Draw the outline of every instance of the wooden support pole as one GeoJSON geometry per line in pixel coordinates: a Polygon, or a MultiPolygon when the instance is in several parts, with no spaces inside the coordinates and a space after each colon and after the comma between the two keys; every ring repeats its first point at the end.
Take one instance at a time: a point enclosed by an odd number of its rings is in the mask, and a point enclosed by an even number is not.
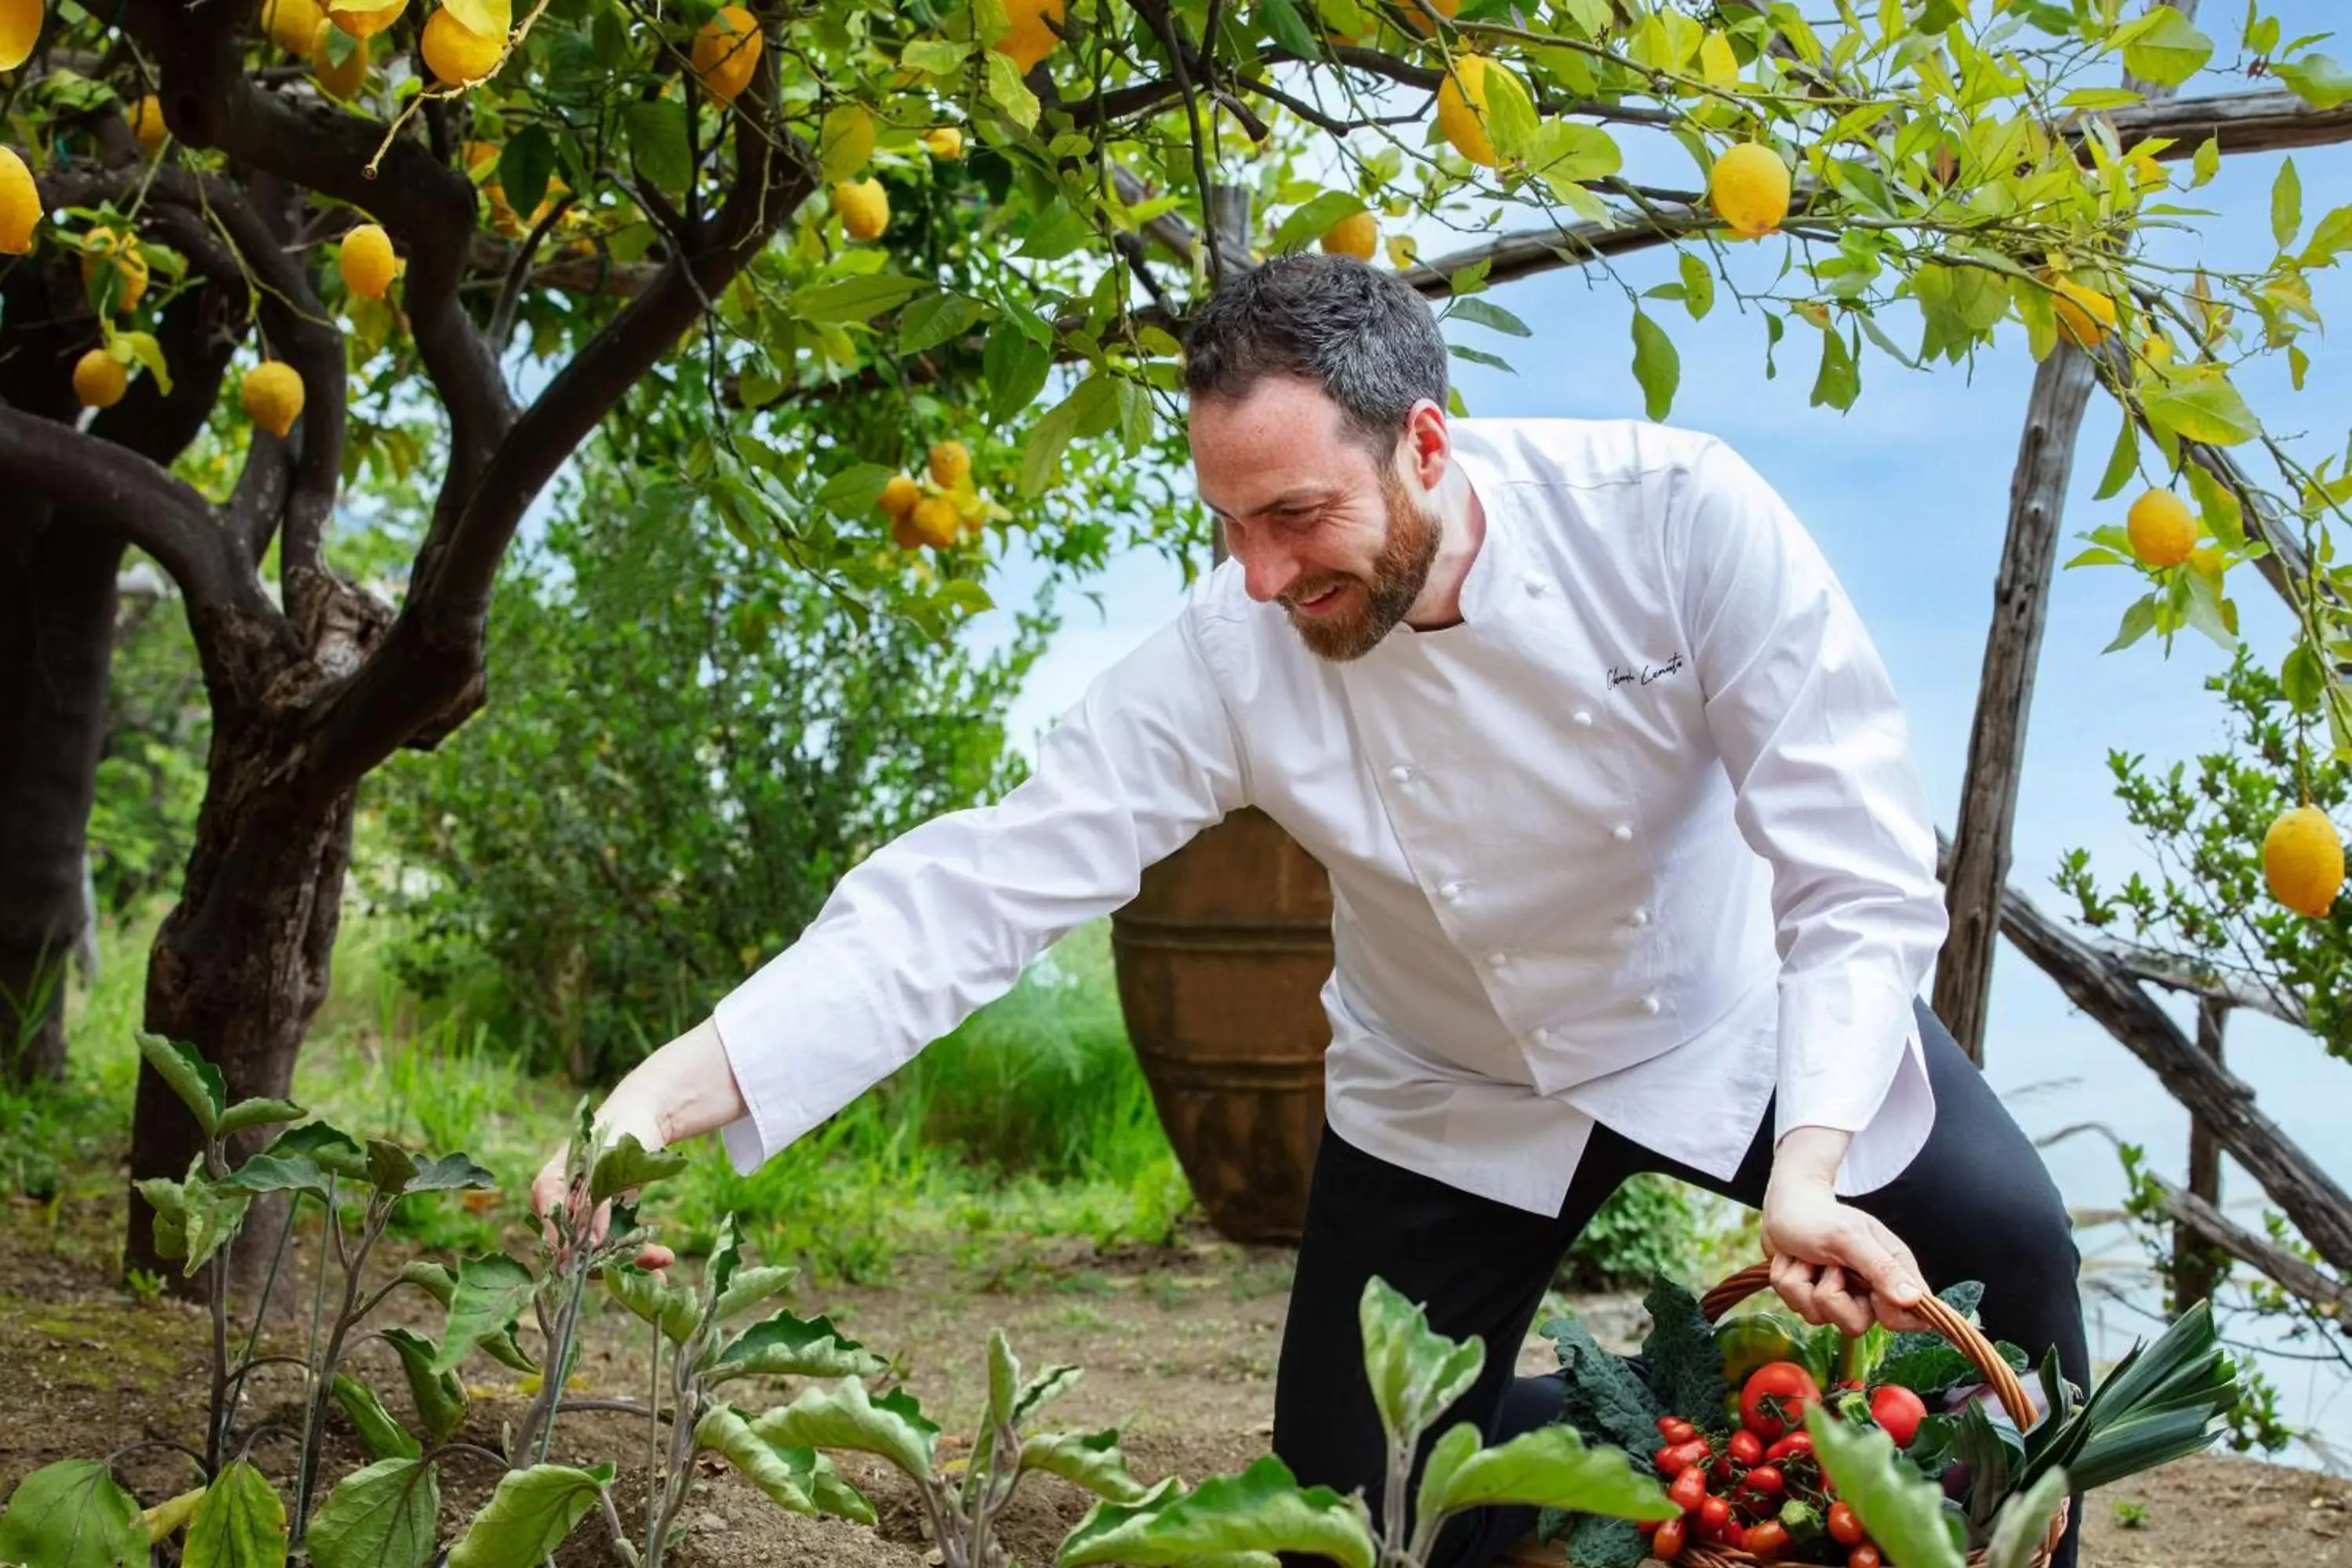
{"type": "MultiPolygon", "coordinates": [[[[2219,1273],[2211,1258],[2212,1244],[2199,1226],[2176,1215],[2174,1250],[2175,1312],[2186,1310],[2199,1302],[2210,1300],[2219,1273]]],[[[2205,1124],[2192,1115],[2188,1165],[2189,1193],[2215,1213],[2220,1214],[2221,1145],[2205,1124]]],[[[2228,1012],[2226,1005],[2211,997],[2200,999],[2198,1047],[2219,1065],[2224,1061],[2223,1041],[2228,1012]]]]}

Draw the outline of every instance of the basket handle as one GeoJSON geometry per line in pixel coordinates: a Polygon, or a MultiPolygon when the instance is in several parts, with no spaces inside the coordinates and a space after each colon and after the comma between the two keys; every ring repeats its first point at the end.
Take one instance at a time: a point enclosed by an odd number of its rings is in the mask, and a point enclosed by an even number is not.
{"type": "MultiPolygon", "coordinates": [[[[2020,1379],[1983,1334],[1937,1297],[1925,1295],[1912,1311],[1959,1351],[1983,1376],[2021,1433],[2028,1429],[2039,1417],[2020,1379]]],[[[1760,1261],[1745,1267],[1708,1290],[1700,1301],[1701,1310],[1711,1323],[1718,1321],[1742,1301],[1770,1287],[1770,1264],[1760,1261]]]]}

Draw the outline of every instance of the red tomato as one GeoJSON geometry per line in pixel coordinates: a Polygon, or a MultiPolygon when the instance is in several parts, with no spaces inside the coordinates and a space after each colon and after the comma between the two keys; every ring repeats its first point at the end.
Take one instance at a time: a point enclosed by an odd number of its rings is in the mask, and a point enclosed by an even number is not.
{"type": "Polygon", "coordinates": [[[1748,1473],[1743,1484],[1749,1490],[1759,1496],[1768,1497],[1779,1494],[1784,1488],[1784,1479],[1779,1468],[1768,1465],[1758,1467],[1748,1473]]]}
{"type": "MultiPolygon", "coordinates": [[[[1685,1525],[1683,1520],[1675,1519],[1661,1522],[1655,1533],[1650,1549],[1654,1556],[1661,1562],[1672,1563],[1680,1556],[1685,1541],[1685,1525]]],[[[1870,1564],[1855,1564],[1853,1568],[1878,1568],[1874,1556],[1870,1564]]]]}
{"type": "Polygon", "coordinates": [[[1789,1547],[1790,1538],[1786,1528],[1776,1521],[1764,1521],[1747,1528],[1744,1548],[1749,1554],[1769,1562],[1789,1547]]]}
{"type": "Polygon", "coordinates": [[[1827,1515],[1827,1529],[1832,1539],[1841,1544],[1851,1546],[1860,1545],[1864,1542],[1865,1531],[1850,1504],[1843,1500],[1832,1503],[1827,1515]]]}
{"type": "Polygon", "coordinates": [[[1660,1450],[1657,1458],[1661,1473],[1670,1477],[1676,1476],[1688,1468],[1705,1467],[1710,1447],[1705,1439],[1692,1439],[1660,1450]]]}
{"type": "Polygon", "coordinates": [[[1739,1466],[1751,1468],[1764,1460],[1765,1448],[1762,1439],[1754,1433],[1742,1429],[1731,1434],[1728,1442],[1728,1457],[1739,1466]]]}
{"type": "Polygon", "coordinates": [[[1738,1551],[1747,1551],[1750,1529],[1735,1521],[1727,1526],[1722,1544],[1738,1551]]]}
{"type": "Polygon", "coordinates": [[[1695,1467],[1685,1469],[1676,1475],[1668,1490],[1669,1500],[1686,1513],[1698,1510],[1707,1496],[1706,1487],[1706,1478],[1703,1469],[1695,1467]]]}
{"type": "Polygon", "coordinates": [[[1793,1362],[1769,1363],[1751,1374],[1741,1390],[1742,1426],[1768,1441],[1782,1437],[1793,1427],[1801,1427],[1805,1407],[1821,1400],[1819,1388],[1806,1369],[1793,1362]]]}
{"type": "Polygon", "coordinates": [[[1688,1421],[1670,1415],[1659,1418],[1656,1424],[1660,1435],[1668,1445],[1677,1445],[1688,1442],[1697,1435],[1695,1426],[1688,1421]]]}
{"type": "Polygon", "coordinates": [[[1890,1384],[1880,1387],[1871,1397],[1872,1418],[1885,1431],[1898,1447],[1908,1447],[1927,1413],[1924,1403],[1916,1393],[1896,1385],[1890,1384]]]}
{"type": "Polygon", "coordinates": [[[1731,1507],[1728,1501],[1721,1497],[1711,1496],[1703,1500],[1697,1515],[1699,1531],[1703,1537],[1719,1539],[1731,1520],[1731,1507]]]}
{"type": "Polygon", "coordinates": [[[1864,1544],[1854,1547],[1848,1559],[1848,1568],[1883,1568],[1883,1560],[1880,1552],[1874,1545],[1864,1544]]]}
{"type": "Polygon", "coordinates": [[[1810,1459],[1813,1455],[1813,1441],[1810,1433],[1798,1430],[1772,1443],[1764,1452],[1764,1462],[1779,1464],[1794,1456],[1801,1456],[1810,1459]]]}

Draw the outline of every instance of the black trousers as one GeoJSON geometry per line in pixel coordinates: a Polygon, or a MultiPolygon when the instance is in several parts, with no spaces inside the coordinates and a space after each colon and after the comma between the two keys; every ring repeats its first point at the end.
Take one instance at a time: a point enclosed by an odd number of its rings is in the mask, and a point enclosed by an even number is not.
{"type": "MultiPolygon", "coordinates": [[[[1272,1447],[1303,1483],[1360,1491],[1381,1518],[1385,1443],[1364,1374],[1357,1308],[1367,1279],[1376,1275],[1423,1307],[1432,1329],[1458,1340],[1475,1335],[1486,1342],[1484,1371],[1471,1390],[1432,1427],[1413,1468],[1414,1484],[1434,1434],[1461,1419],[1478,1422],[1492,1445],[1559,1418],[1563,1393],[1558,1377],[1517,1377],[1516,1356],[1565,1254],[1599,1206],[1632,1174],[1660,1172],[1753,1207],[1760,1205],[1771,1163],[1773,1115],[1769,1110],[1750,1148],[1729,1182],[1706,1175],[1597,1127],[1557,1216],[1547,1217],[1466,1194],[1372,1157],[1324,1129],[1278,1364],[1272,1447]]],[[[2017,1343],[2038,1360],[2053,1344],[2066,1377],[2087,1388],[2087,1348],[2077,1288],[2078,1256],[2065,1207],[2038,1153],[1931,1010],[1916,1004],[1937,1108],[1935,1128],[1921,1152],[1895,1181],[1850,1201],[1884,1222],[1910,1247],[1933,1290],[1969,1279],[1985,1284],[1979,1321],[1990,1337],[2017,1343]]],[[[1481,1568],[1535,1525],[1534,1509],[1495,1508],[1457,1514],[1442,1534],[1431,1568],[1481,1568]]],[[[2080,1502],[2074,1525],[2052,1568],[2074,1568],[2080,1502]]]]}

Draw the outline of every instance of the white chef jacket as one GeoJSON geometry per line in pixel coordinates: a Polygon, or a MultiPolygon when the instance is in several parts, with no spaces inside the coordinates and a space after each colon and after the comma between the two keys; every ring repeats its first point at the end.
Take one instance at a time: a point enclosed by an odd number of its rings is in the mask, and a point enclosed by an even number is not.
{"type": "Polygon", "coordinates": [[[1461,622],[1429,632],[1401,626],[1358,661],[1328,662],[1307,649],[1279,606],[1252,602],[1232,561],[1199,582],[1173,619],[1098,677],[1043,741],[1034,773],[994,805],[943,814],[883,847],[845,875],[802,936],[719,1003],[713,1017],[749,1111],[722,1133],[736,1169],[750,1172],[1006,991],[1051,941],[1135,898],[1143,869],[1243,805],[1262,807],[1328,869],[1334,902],[1325,1110],[1335,1131],[1377,1157],[1517,1208],[1556,1215],[1595,1123],[1718,1178],[1736,1171],[1777,1088],[1776,1132],[1814,1124],[1853,1133],[1837,1190],[1864,1193],[1899,1174],[1927,1137],[1934,1109],[1912,1005],[1947,928],[1932,826],[1890,678],[1829,564],[1776,491],[1721,439],[1637,420],[1454,419],[1454,454],[1483,506],[1486,530],[1461,589],[1461,622]]]}

